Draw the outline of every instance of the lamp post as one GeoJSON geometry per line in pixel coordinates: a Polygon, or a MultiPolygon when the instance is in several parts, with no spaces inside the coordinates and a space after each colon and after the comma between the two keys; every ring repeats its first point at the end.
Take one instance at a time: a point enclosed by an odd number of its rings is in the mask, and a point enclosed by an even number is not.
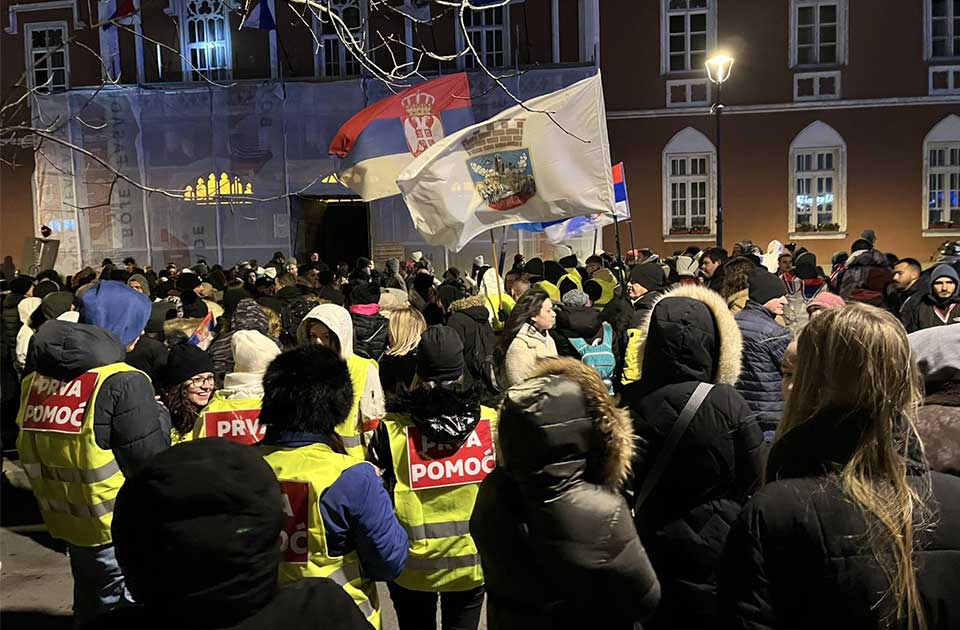
{"type": "Polygon", "coordinates": [[[721,115],[724,107],[721,100],[721,86],[731,75],[734,59],[725,53],[717,53],[710,57],[705,63],[709,80],[716,85],[716,97],[710,111],[715,115],[715,135],[717,162],[717,212],[716,217],[717,239],[717,247],[723,248],[723,214],[722,191],[721,134],[721,115]]]}

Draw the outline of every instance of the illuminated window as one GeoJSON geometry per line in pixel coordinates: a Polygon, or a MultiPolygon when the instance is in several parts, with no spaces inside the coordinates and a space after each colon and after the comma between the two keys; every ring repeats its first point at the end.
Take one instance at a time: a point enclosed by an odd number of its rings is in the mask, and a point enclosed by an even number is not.
{"type": "Polygon", "coordinates": [[[26,47],[26,59],[29,66],[27,77],[29,87],[44,93],[68,88],[68,48],[64,43],[67,36],[66,23],[60,23],[43,23],[25,24],[24,29],[24,36],[26,47]]]}
{"type": "Polygon", "coordinates": [[[845,143],[836,131],[827,125],[818,121],[805,128],[793,141],[790,151],[791,166],[789,230],[792,236],[796,234],[812,236],[835,235],[845,231],[845,143]]]}
{"type": "Polygon", "coordinates": [[[793,0],[791,7],[791,66],[827,66],[846,64],[846,0],[793,0]]]}
{"type": "Polygon", "coordinates": [[[665,148],[663,154],[663,235],[669,240],[703,240],[702,236],[714,234],[715,194],[716,189],[715,152],[713,144],[700,132],[692,128],[687,128],[674,136],[665,148]]]}
{"type": "Polygon", "coordinates": [[[952,114],[934,127],[927,136],[924,143],[925,199],[923,226],[925,230],[960,230],[960,117],[952,114]]]}
{"type": "Polygon", "coordinates": [[[661,69],[663,73],[677,72],[704,71],[707,50],[715,47],[716,38],[714,26],[715,22],[714,15],[716,0],[661,0],[661,69]]]}
{"type": "Polygon", "coordinates": [[[227,5],[219,0],[185,0],[181,5],[181,33],[184,62],[184,75],[187,80],[198,81],[204,77],[216,81],[231,78],[232,60],[229,14],[227,5]]]}
{"type": "MultiPolygon", "coordinates": [[[[476,10],[468,9],[464,10],[463,16],[467,34],[476,53],[476,57],[470,52],[463,56],[463,66],[468,69],[478,68],[477,57],[481,59],[484,65],[489,68],[495,68],[504,67],[509,62],[508,51],[508,38],[509,6],[476,10]]],[[[462,32],[457,39],[462,41],[462,32]]],[[[465,43],[461,49],[466,48],[465,43]]]]}
{"type": "Polygon", "coordinates": [[[925,0],[925,35],[926,55],[928,59],[947,59],[960,58],[960,3],[956,0],[925,0]]]}
{"type": "Polygon", "coordinates": [[[325,11],[315,10],[313,21],[314,29],[320,45],[315,58],[316,75],[326,77],[344,77],[359,76],[362,65],[343,42],[348,41],[351,49],[366,50],[365,31],[365,4],[359,0],[334,0],[328,4],[324,1],[323,6],[329,6],[334,16],[325,11]]]}

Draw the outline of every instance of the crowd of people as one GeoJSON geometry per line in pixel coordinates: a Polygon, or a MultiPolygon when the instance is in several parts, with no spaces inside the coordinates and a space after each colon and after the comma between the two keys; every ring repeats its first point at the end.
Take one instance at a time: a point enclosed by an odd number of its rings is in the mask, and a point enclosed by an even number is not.
{"type": "Polygon", "coordinates": [[[880,250],[875,232],[868,230],[824,266],[806,249],[772,240],[765,251],[747,240],[725,249],[691,247],[663,258],[649,250],[547,260],[517,256],[505,274],[478,256],[470,269],[437,271],[422,253],[378,267],[367,258],[331,267],[311,252],[302,263],[277,252],[269,262],[143,269],[131,258],[64,276],[51,269],[30,278],[5,265],[2,304],[3,442],[15,446],[49,533],[66,542],[73,576],[76,627],[272,628],[287,624],[349,629],[382,626],[377,582],[385,582],[401,629],[435,628],[438,606],[445,630],[477,629],[485,604],[488,628],[789,628],[832,627],[944,630],[960,623],[960,243],[945,246],[933,267],[880,250]]]}

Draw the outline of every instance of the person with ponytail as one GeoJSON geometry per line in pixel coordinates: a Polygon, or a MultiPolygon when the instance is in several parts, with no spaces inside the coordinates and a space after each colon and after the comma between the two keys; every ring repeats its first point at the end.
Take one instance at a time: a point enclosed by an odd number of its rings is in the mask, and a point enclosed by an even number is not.
{"type": "Polygon", "coordinates": [[[854,304],[826,311],[813,318],[800,335],[785,411],[767,462],[766,483],[746,505],[729,534],[720,573],[720,628],[787,630],[817,628],[940,630],[960,627],[960,479],[929,471],[915,426],[921,391],[919,372],[904,329],[893,315],[869,305],[854,304]]]}

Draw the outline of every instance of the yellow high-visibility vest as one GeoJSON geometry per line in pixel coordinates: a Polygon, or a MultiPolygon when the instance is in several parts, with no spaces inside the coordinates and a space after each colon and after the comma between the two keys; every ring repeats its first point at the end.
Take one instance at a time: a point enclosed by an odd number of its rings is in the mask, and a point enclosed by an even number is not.
{"type": "Polygon", "coordinates": [[[566,273],[558,280],[557,285],[559,287],[565,277],[575,284],[579,290],[582,290],[583,279],[579,272],[576,268],[566,268],[566,273]]]}
{"type": "Polygon", "coordinates": [[[347,453],[357,459],[365,460],[365,450],[363,445],[360,415],[360,404],[365,388],[370,365],[378,367],[377,361],[353,354],[347,361],[348,368],[353,388],[353,404],[347,418],[335,427],[336,433],[341,436],[347,453]]]}
{"type": "Polygon", "coordinates": [[[641,348],[643,344],[644,336],[643,330],[639,328],[632,328],[627,330],[627,342],[624,355],[623,371],[621,382],[623,386],[640,380],[642,373],[643,356],[641,352],[641,348]]]}
{"type": "Polygon", "coordinates": [[[262,440],[266,428],[259,424],[259,420],[262,397],[229,399],[224,397],[221,391],[217,391],[208,404],[199,414],[190,438],[197,439],[208,437],[219,437],[243,444],[252,445],[262,440]]]}
{"type": "Polygon", "coordinates": [[[112,542],[111,526],[115,500],[124,478],[112,451],[97,446],[94,430],[94,417],[97,395],[107,378],[118,373],[139,371],[124,363],[115,363],[90,370],[69,382],[62,382],[34,373],[27,375],[22,382],[21,404],[17,418],[20,431],[17,441],[19,456],[39,505],[45,525],[52,536],[79,547],[101,546],[112,542]]]}
{"type": "Polygon", "coordinates": [[[548,281],[545,280],[535,283],[535,288],[539,289],[547,293],[548,297],[555,303],[559,303],[561,298],[558,286],[548,281]]]}
{"type": "Polygon", "coordinates": [[[495,465],[494,440],[498,418],[495,410],[481,406],[481,419],[474,431],[458,449],[430,443],[407,417],[401,414],[388,414],[386,420],[396,481],[394,502],[398,520],[407,532],[410,542],[408,559],[403,572],[395,581],[401,586],[410,590],[442,592],[471,590],[484,583],[478,550],[469,532],[469,523],[481,482],[495,465]]]}
{"type": "Polygon", "coordinates": [[[264,458],[274,471],[280,482],[283,495],[283,509],[287,519],[281,537],[280,583],[284,583],[303,578],[326,577],[337,583],[349,594],[373,627],[379,629],[381,625],[379,604],[375,582],[365,579],[356,549],[341,557],[328,556],[324,525],[319,507],[320,497],[346,470],[354,466],[371,466],[350,456],[337,453],[325,444],[319,443],[296,448],[263,447],[264,458]]]}

